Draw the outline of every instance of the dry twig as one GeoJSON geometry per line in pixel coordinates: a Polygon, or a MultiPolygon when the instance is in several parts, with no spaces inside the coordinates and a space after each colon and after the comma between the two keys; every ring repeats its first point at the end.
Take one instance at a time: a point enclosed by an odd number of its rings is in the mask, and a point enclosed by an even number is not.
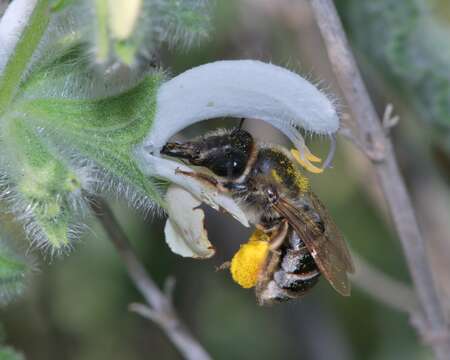
{"type": "Polygon", "coordinates": [[[359,136],[365,147],[366,153],[372,161],[385,196],[395,227],[400,239],[423,313],[424,327],[420,330],[429,339],[435,339],[440,341],[430,341],[437,359],[448,359],[450,352],[450,340],[446,318],[435,287],[431,270],[427,257],[426,245],[419,230],[413,208],[398,166],[390,139],[386,136],[385,132],[364,84],[338,15],[332,0],[312,0],[311,4],[327,50],[330,61],[340,86],[344,94],[353,118],[358,123],[359,136]]]}
{"type": "Polygon", "coordinates": [[[191,360],[209,360],[211,358],[189,331],[179,317],[172,303],[172,294],[174,286],[174,280],[169,278],[166,284],[164,294],[157,286],[146,271],[144,267],[137,257],[127,237],[107,203],[100,198],[96,198],[92,203],[92,207],[98,219],[104,228],[119,254],[126,268],[131,279],[148,304],[131,304],[129,309],[156,323],[166,334],[183,356],[185,358],[191,360]]]}

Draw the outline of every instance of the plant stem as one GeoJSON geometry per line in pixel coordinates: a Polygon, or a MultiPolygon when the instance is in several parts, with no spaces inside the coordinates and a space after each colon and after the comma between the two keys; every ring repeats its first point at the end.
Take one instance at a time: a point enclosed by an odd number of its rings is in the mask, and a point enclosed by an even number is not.
{"type": "Polygon", "coordinates": [[[31,58],[43,35],[47,27],[49,17],[48,0],[15,0],[8,7],[0,21],[0,43],[2,47],[0,51],[0,116],[4,113],[7,107],[12,100],[20,84],[22,77],[28,66],[31,58]]]}
{"type": "Polygon", "coordinates": [[[430,340],[436,359],[448,359],[450,352],[450,342],[448,332],[448,326],[443,308],[437,293],[427,255],[426,244],[419,230],[409,195],[399,169],[390,139],[386,135],[379,117],[369,96],[352,53],[341,22],[332,0],[312,0],[311,4],[327,50],[328,56],[340,86],[344,94],[352,115],[357,123],[361,138],[366,147],[367,153],[371,159],[385,196],[396,230],[401,241],[407,262],[423,313],[425,322],[422,332],[430,340]]]}
{"type": "Polygon", "coordinates": [[[95,198],[92,202],[92,207],[98,219],[114,245],[125,266],[130,277],[133,282],[146,301],[149,306],[138,304],[133,304],[130,309],[155,322],[162,329],[184,357],[190,360],[207,360],[211,359],[209,355],[192,335],[189,330],[180,319],[171,301],[171,288],[164,295],[146,271],[144,267],[136,255],[127,237],[107,203],[103,200],[99,198],[95,198]]]}

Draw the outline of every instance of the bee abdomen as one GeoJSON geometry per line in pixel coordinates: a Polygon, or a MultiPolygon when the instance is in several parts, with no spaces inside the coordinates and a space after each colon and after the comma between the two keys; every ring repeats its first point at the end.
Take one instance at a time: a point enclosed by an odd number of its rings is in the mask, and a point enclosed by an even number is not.
{"type": "Polygon", "coordinates": [[[274,273],[274,279],[276,283],[280,288],[297,292],[297,293],[301,293],[305,292],[315,285],[319,279],[320,273],[316,270],[309,272],[298,274],[288,273],[282,270],[280,270],[274,273]]]}
{"type": "Polygon", "coordinates": [[[320,274],[314,259],[301,239],[295,232],[291,232],[289,236],[289,241],[282,254],[280,267],[279,270],[274,273],[273,279],[280,289],[287,290],[295,293],[300,296],[314,286],[318,281],[320,274]]]}
{"type": "Polygon", "coordinates": [[[287,249],[281,263],[281,267],[285,272],[297,274],[300,273],[312,272],[310,271],[316,270],[316,265],[312,256],[307,250],[305,246],[299,250],[287,249]]]}
{"type": "Polygon", "coordinates": [[[258,301],[260,305],[270,305],[287,301],[293,299],[297,299],[302,296],[318,282],[320,274],[318,273],[308,280],[302,280],[298,281],[292,278],[292,276],[299,276],[295,274],[286,274],[282,275],[283,271],[279,271],[274,274],[274,279],[268,282],[267,286],[262,290],[258,297],[258,301]],[[280,273],[280,276],[275,274],[280,273]]]}
{"type": "Polygon", "coordinates": [[[287,301],[296,298],[296,296],[292,294],[287,290],[283,289],[278,286],[274,280],[271,280],[266,287],[261,290],[261,292],[257,298],[260,305],[271,305],[275,303],[279,303],[287,301]]]}

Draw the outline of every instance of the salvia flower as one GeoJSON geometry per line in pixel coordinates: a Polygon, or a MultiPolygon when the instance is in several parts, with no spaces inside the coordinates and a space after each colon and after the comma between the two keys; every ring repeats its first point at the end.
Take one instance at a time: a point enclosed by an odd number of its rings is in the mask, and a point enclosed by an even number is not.
{"type": "MultiPolygon", "coordinates": [[[[194,170],[183,164],[161,157],[160,150],[173,135],[190,125],[203,120],[220,117],[251,118],[268,122],[281,131],[291,140],[295,147],[292,151],[293,156],[306,169],[315,173],[321,172],[326,165],[319,167],[313,164],[322,161],[311,153],[306,144],[301,132],[324,135],[330,137],[332,145],[326,164],[330,162],[334,149],[334,136],[339,127],[339,118],[332,101],[314,85],[297,74],[274,65],[252,60],[237,60],[233,61],[220,61],[193,68],[162,84],[157,93],[155,117],[149,133],[142,144],[136,148],[136,157],[140,163],[141,169],[149,175],[164,178],[174,184],[168,190],[165,198],[168,217],[165,230],[166,240],[172,251],[186,257],[206,258],[214,255],[214,249],[209,241],[203,224],[204,214],[198,207],[202,201],[218,210],[225,210],[247,227],[249,224],[245,214],[228,194],[218,192],[216,188],[185,174],[194,170]]],[[[252,287],[256,280],[256,275],[268,249],[267,242],[261,238],[261,234],[255,233],[250,242],[242,247],[233,259],[231,269],[234,280],[244,287],[252,287]]],[[[307,187],[307,178],[301,179],[307,187]]]]}

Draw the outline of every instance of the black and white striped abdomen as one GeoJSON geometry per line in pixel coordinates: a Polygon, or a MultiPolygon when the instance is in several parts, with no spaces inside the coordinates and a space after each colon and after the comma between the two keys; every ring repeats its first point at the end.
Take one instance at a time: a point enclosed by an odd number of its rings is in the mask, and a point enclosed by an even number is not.
{"type": "Polygon", "coordinates": [[[308,290],[317,283],[320,272],[319,272],[312,256],[304,244],[295,232],[291,231],[289,235],[289,241],[281,249],[281,260],[280,269],[274,273],[274,280],[280,288],[296,292],[303,293],[308,290]]]}
{"type": "Polygon", "coordinates": [[[268,304],[276,302],[281,302],[301,297],[315,285],[319,279],[320,273],[312,256],[303,242],[293,230],[290,230],[288,237],[283,245],[279,249],[280,253],[279,258],[279,265],[273,274],[273,278],[268,282],[266,288],[262,292],[261,301],[268,304]]]}

